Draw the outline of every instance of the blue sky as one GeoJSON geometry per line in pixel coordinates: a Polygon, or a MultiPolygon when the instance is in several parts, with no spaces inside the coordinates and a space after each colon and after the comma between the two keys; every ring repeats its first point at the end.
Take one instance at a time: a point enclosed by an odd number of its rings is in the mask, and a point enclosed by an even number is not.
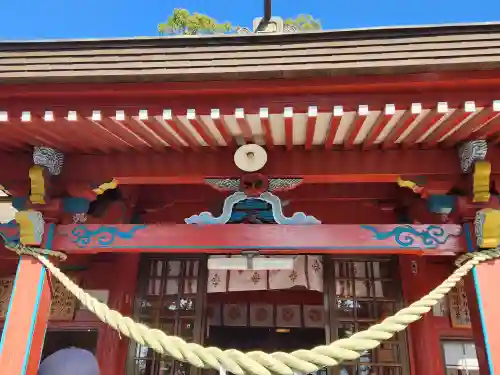
{"type": "MultiPolygon", "coordinates": [[[[90,38],[155,36],[157,24],[165,19],[172,9],[177,7],[208,14],[220,21],[230,21],[234,24],[249,26],[253,18],[262,15],[263,0],[122,0],[16,0],[4,2],[1,8],[0,39],[7,40],[69,38],[90,38]]],[[[309,13],[321,20],[325,29],[354,28],[364,27],[494,21],[500,19],[500,2],[496,0],[346,0],[342,1],[328,0],[273,0],[273,15],[284,17],[296,16],[301,13],[309,13]]]]}

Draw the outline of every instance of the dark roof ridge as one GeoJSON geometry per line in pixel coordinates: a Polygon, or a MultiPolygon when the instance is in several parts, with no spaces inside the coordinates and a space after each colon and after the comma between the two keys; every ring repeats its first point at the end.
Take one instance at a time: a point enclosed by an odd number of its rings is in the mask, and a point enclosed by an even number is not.
{"type": "Polygon", "coordinates": [[[466,23],[435,25],[405,26],[378,27],[349,29],[327,30],[296,33],[261,34],[244,34],[189,36],[149,37],[93,39],[65,39],[43,40],[30,40],[22,41],[10,40],[0,41],[0,51],[48,50],[52,47],[60,50],[64,49],[95,48],[109,48],[160,47],[185,45],[194,46],[220,45],[227,44],[260,44],[282,42],[311,42],[325,40],[348,40],[380,38],[392,38],[446,35],[455,35],[481,33],[500,33],[500,22],[483,22],[479,23],[466,23]]]}

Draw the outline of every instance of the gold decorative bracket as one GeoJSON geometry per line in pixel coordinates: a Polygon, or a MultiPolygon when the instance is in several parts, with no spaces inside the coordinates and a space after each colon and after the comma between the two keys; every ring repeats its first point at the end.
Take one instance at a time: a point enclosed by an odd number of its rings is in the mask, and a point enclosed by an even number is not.
{"type": "Polygon", "coordinates": [[[485,160],[487,153],[488,146],[486,140],[475,140],[464,143],[459,149],[459,155],[461,167],[463,173],[468,173],[473,169],[472,178],[473,178],[472,182],[473,202],[480,203],[487,203],[490,199],[490,185],[491,163],[485,160]]]}
{"type": "Polygon", "coordinates": [[[476,238],[478,247],[482,248],[491,249],[495,248],[500,246],[500,210],[493,209],[489,208],[484,208],[486,209],[479,210],[476,214],[474,225],[476,238]]]}
{"type": "Polygon", "coordinates": [[[111,181],[104,183],[97,187],[98,188],[93,189],[93,192],[97,195],[101,195],[108,190],[116,189],[118,186],[118,180],[114,179],[111,180],[111,181]]]}
{"type": "Polygon", "coordinates": [[[489,161],[481,160],[475,162],[474,166],[473,179],[473,202],[481,203],[485,203],[489,201],[491,196],[490,191],[491,164],[489,161]]]}
{"type": "Polygon", "coordinates": [[[42,243],[45,223],[41,212],[32,210],[27,210],[25,211],[20,211],[15,214],[15,219],[19,226],[20,240],[21,243],[28,246],[40,246],[42,243]]]}
{"type": "Polygon", "coordinates": [[[407,188],[411,190],[416,194],[418,194],[422,197],[426,196],[426,192],[424,187],[411,180],[406,180],[399,176],[396,182],[397,182],[398,186],[403,188],[407,188]]]}
{"type": "Polygon", "coordinates": [[[45,169],[41,166],[37,165],[33,165],[29,170],[29,176],[31,183],[30,196],[29,198],[32,204],[45,204],[46,186],[44,173],[45,169]]]}

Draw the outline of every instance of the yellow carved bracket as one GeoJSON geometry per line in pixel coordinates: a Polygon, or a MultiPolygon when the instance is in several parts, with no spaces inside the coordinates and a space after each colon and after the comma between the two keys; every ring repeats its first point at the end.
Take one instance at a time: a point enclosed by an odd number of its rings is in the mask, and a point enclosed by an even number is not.
{"type": "Polygon", "coordinates": [[[115,189],[118,187],[118,181],[115,179],[114,179],[109,182],[104,183],[99,186],[95,189],[93,189],[93,191],[96,195],[100,195],[104,193],[104,192],[108,190],[115,189]]]}
{"type": "Polygon", "coordinates": [[[44,227],[44,222],[42,214],[40,212],[32,210],[27,210],[25,211],[20,211],[15,214],[15,219],[19,226],[20,242],[25,245],[37,246],[41,245],[43,239],[44,227]]]}
{"type": "Polygon", "coordinates": [[[44,167],[37,165],[33,165],[29,170],[29,176],[31,183],[30,195],[30,199],[31,203],[36,204],[45,204],[46,188],[46,183],[44,173],[44,167]]]}
{"type": "Polygon", "coordinates": [[[500,210],[488,208],[481,210],[477,212],[475,222],[475,230],[476,234],[477,244],[480,248],[487,248],[489,249],[498,247],[500,244],[500,210]]]}
{"type": "Polygon", "coordinates": [[[396,181],[398,185],[399,186],[403,188],[407,188],[411,190],[415,193],[421,195],[423,198],[426,194],[425,188],[410,180],[404,180],[400,177],[398,177],[397,181],[396,181]]]}
{"type": "Polygon", "coordinates": [[[490,201],[490,184],[491,166],[491,162],[482,160],[478,161],[474,164],[473,181],[473,202],[484,203],[490,201]]]}

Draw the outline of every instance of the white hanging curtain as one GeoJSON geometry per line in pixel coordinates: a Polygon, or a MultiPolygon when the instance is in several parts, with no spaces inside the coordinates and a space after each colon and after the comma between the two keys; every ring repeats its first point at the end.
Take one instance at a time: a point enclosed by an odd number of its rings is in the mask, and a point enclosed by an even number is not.
{"type": "Polygon", "coordinates": [[[266,303],[243,303],[226,304],[220,303],[212,303],[207,306],[207,321],[209,326],[224,326],[277,327],[295,328],[299,327],[312,328],[324,328],[325,324],[325,310],[323,305],[302,305],[292,304],[288,305],[280,304],[275,305],[266,303]]]}
{"type": "Polygon", "coordinates": [[[321,256],[303,255],[295,256],[293,269],[283,270],[264,271],[242,270],[209,270],[207,290],[208,293],[218,293],[244,291],[269,290],[274,290],[289,289],[295,287],[302,287],[309,290],[323,292],[323,265],[321,256]]]}

